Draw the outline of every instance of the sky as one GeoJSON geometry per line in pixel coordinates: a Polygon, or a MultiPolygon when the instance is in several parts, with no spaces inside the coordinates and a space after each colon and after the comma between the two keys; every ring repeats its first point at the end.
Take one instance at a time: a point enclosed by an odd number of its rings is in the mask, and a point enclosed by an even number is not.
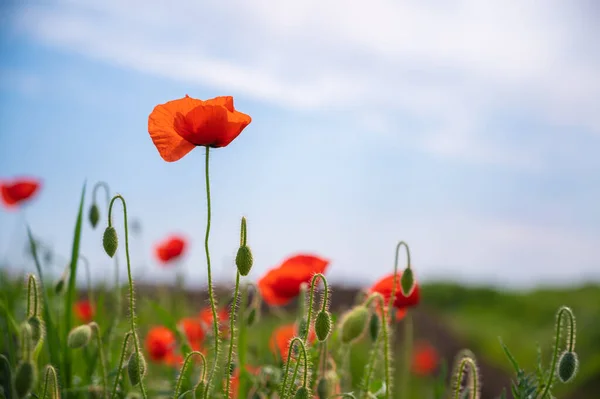
{"type": "MultiPolygon", "coordinates": [[[[38,196],[19,212],[0,209],[0,254],[6,267],[32,269],[32,263],[23,255],[25,224],[65,262],[71,247],[77,208],[84,182],[86,214],[96,182],[105,181],[126,199],[129,219],[138,221],[142,229],[131,237],[132,267],[138,280],[171,282],[181,272],[190,287],[206,284],[206,263],[203,245],[206,216],[203,148],[197,148],[175,164],[162,161],[147,132],[148,115],[156,105],[187,95],[201,99],[231,94],[237,109],[252,116],[252,122],[230,146],[211,151],[210,170],[213,211],[210,244],[216,281],[233,282],[241,216],[248,218],[248,240],[256,261],[248,279],[254,280],[289,256],[308,252],[331,260],[327,275],[334,284],[369,285],[392,271],[396,243],[403,239],[410,245],[414,272],[418,281],[447,280],[515,288],[600,282],[600,85],[600,48],[598,44],[600,7],[593,0],[565,2],[483,1],[476,0],[400,2],[391,0],[351,1],[181,1],[61,0],[0,2],[0,180],[32,175],[44,181],[38,196]],[[154,244],[170,234],[183,234],[191,244],[182,261],[172,269],[160,268],[153,252],[154,244]]],[[[112,277],[113,262],[102,251],[101,238],[107,215],[103,191],[98,194],[102,226],[93,231],[85,220],[81,251],[90,261],[95,282],[112,277]]],[[[115,226],[123,239],[122,210],[115,209],[115,226]]],[[[117,254],[124,267],[123,245],[117,254]]]]}

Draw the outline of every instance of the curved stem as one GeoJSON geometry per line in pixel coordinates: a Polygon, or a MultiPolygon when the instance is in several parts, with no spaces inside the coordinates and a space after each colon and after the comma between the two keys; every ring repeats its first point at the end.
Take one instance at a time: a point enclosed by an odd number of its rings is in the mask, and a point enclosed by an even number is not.
{"type": "Polygon", "coordinates": [[[475,361],[470,357],[463,357],[459,365],[458,373],[456,374],[454,395],[454,399],[459,399],[461,393],[461,389],[462,381],[466,367],[470,366],[469,381],[470,390],[469,394],[471,399],[477,398],[477,393],[479,388],[478,383],[477,370],[475,361]]]}
{"type": "Polygon", "coordinates": [[[116,395],[118,384],[123,367],[123,365],[125,358],[126,354],[127,346],[129,339],[132,335],[132,332],[127,332],[125,335],[124,340],[122,346],[120,361],[118,366],[114,385],[113,390],[111,396],[112,399],[114,399],[116,395]]]}
{"type": "Polygon", "coordinates": [[[48,383],[52,384],[52,392],[51,399],[59,399],[58,386],[58,381],[55,369],[50,364],[46,368],[44,382],[44,387],[42,393],[41,399],[46,399],[48,391],[48,383]]]}
{"type": "Polygon", "coordinates": [[[94,204],[96,203],[97,193],[98,188],[102,187],[104,189],[106,197],[106,203],[108,208],[110,201],[110,189],[107,183],[102,181],[99,181],[94,185],[92,195],[92,200],[94,204]]]}
{"type": "Polygon", "coordinates": [[[88,324],[92,329],[95,336],[96,336],[99,356],[100,357],[102,378],[103,382],[104,390],[103,388],[104,397],[108,399],[108,388],[107,369],[106,360],[104,354],[102,340],[99,327],[96,322],[92,322],[88,324]]]}
{"type": "Polygon", "coordinates": [[[211,223],[211,201],[210,190],[209,167],[209,151],[210,147],[206,145],[205,166],[205,179],[207,203],[207,221],[205,237],[205,249],[207,264],[207,269],[208,291],[213,319],[214,351],[214,359],[213,366],[209,375],[204,394],[204,398],[207,399],[211,389],[212,381],[216,372],[219,356],[219,347],[220,341],[218,321],[216,306],[216,302],[212,284],[212,276],[210,255],[209,248],[209,238],[211,223]]]}
{"type": "MultiPolygon", "coordinates": [[[[308,371],[308,364],[306,350],[303,340],[298,337],[294,337],[290,342],[288,351],[288,355],[284,374],[284,378],[281,385],[281,389],[282,399],[289,397],[286,393],[287,379],[289,372],[290,363],[292,358],[291,356],[294,344],[298,343],[300,346],[304,362],[304,371],[303,386],[306,387],[307,385],[308,371]]],[[[296,378],[295,378],[291,381],[292,387],[296,378]]]]}
{"type": "MultiPolygon", "coordinates": [[[[134,345],[139,365],[141,362],[139,358],[140,354],[140,348],[139,339],[136,332],[135,318],[134,295],[133,282],[132,278],[130,257],[129,250],[129,240],[127,216],[127,210],[126,203],[123,197],[118,194],[112,198],[109,206],[108,217],[108,224],[110,228],[112,225],[112,211],[114,203],[118,198],[120,200],[123,206],[125,237],[125,248],[129,283],[130,309],[130,319],[131,331],[133,335],[134,345]]],[[[144,385],[142,371],[140,367],[138,369],[140,384],[140,388],[143,398],[147,398],[147,394],[144,385]]]]}
{"type": "Polygon", "coordinates": [[[322,312],[326,310],[328,302],[329,287],[325,277],[322,273],[318,273],[312,276],[311,282],[309,303],[307,321],[307,327],[302,338],[306,344],[308,338],[313,310],[313,306],[314,292],[316,283],[319,279],[323,282],[324,286],[324,291],[322,304],[321,308],[322,312]]]}
{"type": "Polygon", "coordinates": [[[93,292],[91,280],[91,276],[90,265],[88,259],[84,255],[80,254],[78,258],[82,260],[85,267],[86,273],[86,277],[88,296],[88,301],[93,305],[95,305],[93,297],[93,292]]]}
{"type": "Polygon", "coordinates": [[[28,286],[27,309],[27,316],[37,316],[38,308],[38,291],[37,282],[33,274],[29,274],[28,279],[28,286]]]}
{"type": "MultiPolygon", "coordinates": [[[[385,398],[390,398],[391,380],[391,372],[390,349],[387,312],[385,306],[385,298],[379,293],[375,292],[369,296],[365,302],[365,306],[369,306],[373,300],[377,300],[381,309],[382,316],[382,334],[379,336],[374,344],[375,353],[379,347],[380,337],[383,339],[384,349],[384,362],[385,394],[385,398]]],[[[376,359],[376,356],[372,356],[368,365],[367,364],[368,369],[364,386],[364,388],[367,393],[370,385],[370,381],[376,359]]]]}
{"type": "Polygon", "coordinates": [[[206,372],[206,358],[201,352],[197,351],[192,351],[187,355],[185,359],[179,376],[177,380],[176,385],[174,396],[175,399],[179,398],[179,394],[181,390],[182,381],[189,362],[192,356],[199,356],[202,361],[202,380],[204,380],[206,372]]]}
{"type": "Polygon", "coordinates": [[[395,300],[396,291],[397,287],[397,281],[399,253],[401,246],[404,246],[406,250],[407,262],[407,268],[411,268],[411,263],[410,250],[408,246],[405,241],[400,241],[396,246],[394,266],[394,271],[393,278],[392,289],[388,305],[388,314],[391,314],[391,310],[395,300]]]}
{"type": "Polygon", "coordinates": [[[555,376],[555,372],[559,354],[559,345],[561,337],[563,318],[565,314],[569,323],[567,333],[567,351],[573,352],[575,348],[575,317],[571,309],[563,305],[557,312],[557,319],[555,329],[555,340],[550,372],[548,376],[548,380],[542,392],[538,398],[541,399],[545,398],[549,392],[555,376]]]}
{"type": "MultiPolygon", "coordinates": [[[[235,343],[234,341],[235,335],[235,316],[239,293],[240,275],[239,270],[236,274],[236,279],[234,295],[233,301],[230,312],[230,338],[228,358],[227,369],[227,378],[225,394],[228,398],[230,394],[231,379],[232,377],[230,370],[231,365],[233,358],[233,351],[235,343]]],[[[244,237],[244,243],[245,241],[245,235],[244,237]]]]}

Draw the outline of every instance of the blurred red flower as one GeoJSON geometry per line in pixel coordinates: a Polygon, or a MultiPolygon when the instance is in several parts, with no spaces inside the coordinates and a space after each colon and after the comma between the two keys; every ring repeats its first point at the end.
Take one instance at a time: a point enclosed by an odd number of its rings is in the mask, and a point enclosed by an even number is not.
{"type": "Polygon", "coordinates": [[[157,326],[151,328],[146,336],[145,342],[147,351],[151,360],[155,362],[164,362],[168,364],[176,360],[175,356],[173,352],[176,342],[174,333],[166,327],[162,326],[157,326]]]}
{"type": "Polygon", "coordinates": [[[38,191],[41,185],[41,181],[39,179],[29,178],[19,178],[11,181],[6,181],[0,182],[0,189],[2,201],[7,208],[14,208],[30,200],[38,191]]]}
{"type": "MultiPolygon", "coordinates": [[[[232,376],[231,381],[231,398],[236,399],[238,398],[239,384],[239,377],[240,375],[239,368],[236,368],[232,376]]],[[[246,365],[245,367],[248,372],[254,375],[258,375],[261,369],[260,367],[250,366],[252,365],[246,365]]],[[[226,384],[226,382],[224,382],[224,387],[226,384]]]]}
{"type": "MultiPolygon", "coordinates": [[[[213,325],[213,318],[211,306],[207,306],[200,311],[199,316],[200,320],[205,331],[208,331],[212,333],[213,325]]],[[[217,315],[219,323],[219,328],[222,333],[226,333],[228,330],[229,313],[226,308],[217,309],[217,315]]]]}
{"type": "Polygon", "coordinates": [[[73,305],[73,309],[74,313],[79,320],[84,323],[88,323],[92,321],[95,314],[95,310],[93,305],[87,300],[80,300],[73,305]]]}
{"type": "Polygon", "coordinates": [[[215,148],[224,147],[231,143],[251,121],[251,117],[234,109],[233,96],[222,96],[204,101],[192,98],[187,95],[184,98],[173,100],[163,104],[157,105],[149,116],[148,123],[148,131],[153,142],[162,158],[169,163],[179,160],[197,146],[207,146],[215,148]]]}
{"type": "Polygon", "coordinates": [[[437,351],[429,342],[421,341],[416,343],[414,348],[413,355],[413,360],[412,369],[413,373],[421,376],[425,376],[429,375],[434,371],[438,364],[439,358],[437,351]]]}
{"type": "Polygon", "coordinates": [[[204,340],[205,334],[204,330],[198,319],[194,318],[185,318],[180,320],[180,324],[183,329],[192,349],[192,350],[199,351],[201,347],[204,340]]]}
{"type": "MultiPolygon", "coordinates": [[[[398,310],[396,314],[397,319],[404,315],[406,308],[418,305],[420,298],[419,286],[416,282],[413,290],[408,297],[404,296],[401,289],[400,284],[401,273],[397,273],[396,282],[396,290],[395,294],[394,307],[398,310]]],[[[370,293],[377,292],[381,294],[387,303],[391,296],[394,275],[391,274],[381,279],[372,286],[369,291],[370,293]]]]}
{"type": "Polygon", "coordinates": [[[268,271],[258,282],[258,287],[263,300],[270,305],[284,305],[288,303],[299,294],[302,283],[309,283],[315,273],[325,273],[330,261],[313,255],[296,255],[287,259],[279,266],[268,271]]]}
{"type": "Polygon", "coordinates": [[[165,265],[174,260],[178,259],[183,253],[186,247],[186,241],[182,237],[174,235],[161,242],[156,245],[155,250],[156,255],[160,262],[165,265]]]}
{"type": "MultiPolygon", "coordinates": [[[[296,323],[292,323],[290,324],[282,325],[274,330],[270,339],[269,346],[272,352],[286,362],[290,346],[291,339],[299,335],[296,323]]],[[[316,334],[313,327],[311,328],[308,335],[308,342],[311,343],[316,339],[316,334]]]]}

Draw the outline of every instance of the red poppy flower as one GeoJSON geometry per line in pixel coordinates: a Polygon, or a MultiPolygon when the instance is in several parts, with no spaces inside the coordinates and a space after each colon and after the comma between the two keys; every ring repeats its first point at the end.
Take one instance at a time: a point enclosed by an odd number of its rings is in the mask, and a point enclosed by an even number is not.
{"type": "MultiPolygon", "coordinates": [[[[213,318],[211,306],[207,306],[200,311],[199,317],[205,331],[210,331],[212,334],[213,324],[213,318]]],[[[220,331],[224,333],[228,330],[229,314],[228,310],[226,308],[217,309],[217,315],[219,322],[220,331]]]]}
{"type": "Polygon", "coordinates": [[[224,147],[231,143],[251,121],[251,117],[234,109],[233,97],[223,96],[204,101],[192,98],[187,95],[183,98],[171,101],[164,104],[157,105],[149,116],[148,129],[152,140],[163,159],[168,162],[173,162],[179,160],[197,146],[224,147]]]}
{"type": "Polygon", "coordinates": [[[439,359],[438,353],[434,347],[429,343],[425,341],[415,343],[415,348],[413,354],[413,358],[412,371],[416,374],[422,376],[430,375],[434,371],[437,366],[439,359]]]}
{"type": "MultiPolygon", "coordinates": [[[[238,398],[239,384],[239,379],[240,375],[239,368],[236,368],[232,376],[231,381],[230,390],[231,388],[231,398],[236,399],[238,398]]],[[[258,375],[261,369],[260,367],[250,366],[252,365],[246,365],[245,367],[248,372],[254,375],[258,375]]],[[[224,382],[224,386],[227,384],[224,382]]]]}
{"type": "Polygon", "coordinates": [[[84,323],[88,323],[91,322],[95,314],[95,310],[93,305],[87,300],[80,300],[73,305],[73,310],[77,318],[84,323]]]}
{"type": "Polygon", "coordinates": [[[185,249],[186,247],[186,241],[182,237],[176,236],[172,236],[161,242],[156,245],[155,252],[157,257],[161,263],[166,264],[180,257],[185,249]]]}
{"type": "Polygon", "coordinates": [[[31,178],[23,178],[21,179],[16,179],[12,181],[8,181],[0,182],[0,188],[2,200],[6,207],[12,208],[24,203],[30,199],[36,194],[42,184],[39,180],[31,178]]]}
{"type": "Polygon", "coordinates": [[[145,343],[147,351],[151,360],[157,362],[168,362],[175,360],[173,352],[175,345],[175,336],[171,330],[163,326],[157,326],[150,329],[146,337],[145,343]]]}
{"type": "Polygon", "coordinates": [[[180,321],[180,323],[193,350],[200,350],[202,344],[204,339],[205,333],[199,320],[194,318],[185,318],[180,321]]]}
{"type": "MultiPolygon", "coordinates": [[[[275,329],[271,337],[269,344],[271,351],[282,359],[287,360],[291,339],[299,335],[298,334],[297,325],[294,323],[281,326],[275,329]]],[[[308,335],[308,342],[311,343],[316,339],[316,334],[312,326],[308,335]]]]}
{"type": "Polygon", "coordinates": [[[270,305],[285,305],[298,295],[300,291],[301,284],[310,282],[314,274],[319,273],[325,273],[330,261],[313,255],[297,255],[287,259],[279,266],[268,271],[258,282],[258,287],[262,297],[265,302],[270,305]]]}
{"type": "MultiPolygon", "coordinates": [[[[418,305],[420,298],[419,287],[416,282],[413,290],[408,297],[404,296],[401,289],[400,284],[401,273],[397,273],[396,282],[396,290],[394,303],[394,307],[399,310],[418,305]]],[[[371,287],[370,292],[377,292],[381,294],[387,302],[391,296],[394,275],[390,274],[377,282],[371,287]]]]}

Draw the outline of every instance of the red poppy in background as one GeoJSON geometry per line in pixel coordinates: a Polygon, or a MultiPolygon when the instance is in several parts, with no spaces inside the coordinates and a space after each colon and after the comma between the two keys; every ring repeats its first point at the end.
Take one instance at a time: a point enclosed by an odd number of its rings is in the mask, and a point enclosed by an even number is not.
{"type": "MultiPolygon", "coordinates": [[[[272,334],[269,344],[271,351],[277,356],[286,361],[288,356],[290,340],[298,335],[298,332],[296,323],[290,323],[276,328],[272,334]]],[[[312,326],[308,335],[308,342],[311,343],[316,339],[316,334],[312,326]]]]}
{"type": "MultiPolygon", "coordinates": [[[[199,317],[205,331],[210,331],[212,334],[213,324],[213,318],[211,306],[207,306],[200,311],[199,317]]],[[[221,332],[226,332],[228,328],[229,314],[228,310],[226,308],[217,309],[217,315],[221,332]]]]}
{"type": "Polygon", "coordinates": [[[80,300],[73,305],[73,310],[76,316],[80,321],[84,323],[88,323],[92,321],[95,314],[95,310],[93,305],[87,300],[80,300]]]}
{"type": "Polygon", "coordinates": [[[8,181],[0,182],[0,189],[2,201],[7,208],[11,208],[16,207],[30,200],[38,191],[41,185],[40,179],[28,178],[21,178],[8,181]]]}
{"type": "MultiPolygon", "coordinates": [[[[238,398],[239,382],[239,377],[240,375],[239,368],[236,368],[232,376],[231,381],[231,398],[235,399],[238,398]]],[[[245,367],[248,372],[254,375],[258,375],[261,369],[260,367],[250,366],[252,365],[246,365],[245,367]]],[[[226,382],[224,382],[224,387],[226,384],[226,382]]]]}
{"type": "Polygon", "coordinates": [[[413,352],[413,358],[412,369],[413,373],[421,376],[425,376],[429,375],[434,371],[438,364],[439,358],[437,351],[429,342],[424,341],[420,341],[415,344],[415,348],[413,352]]]}
{"type": "Polygon", "coordinates": [[[163,104],[157,105],[149,116],[148,125],[148,131],[161,157],[168,162],[173,162],[179,160],[197,146],[207,146],[215,148],[224,147],[231,143],[251,121],[251,117],[235,110],[232,96],[222,96],[204,101],[192,98],[187,95],[184,98],[173,100],[163,104]]]}
{"type": "Polygon", "coordinates": [[[157,326],[150,329],[146,337],[145,343],[147,351],[151,360],[155,362],[164,362],[169,363],[175,359],[173,352],[176,342],[174,333],[166,327],[162,326],[157,326]]]}
{"type": "Polygon", "coordinates": [[[325,273],[330,261],[313,255],[296,255],[287,259],[279,266],[268,271],[258,282],[258,287],[263,300],[270,305],[285,305],[298,295],[300,291],[301,284],[310,282],[314,274],[319,273],[325,273]]]}
{"type": "Polygon", "coordinates": [[[155,248],[155,252],[157,257],[161,263],[166,264],[172,261],[177,259],[181,256],[184,251],[186,247],[186,241],[182,237],[178,236],[172,236],[157,244],[155,248]]]}
{"type": "MultiPolygon", "coordinates": [[[[420,298],[419,286],[416,282],[413,290],[408,297],[404,296],[401,289],[400,284],[401,273],[397,273],[396,282],[396,290],[395,294],[394,307],[399,310],[404,310],[408,307],[412,307],[418,305],[420,298]]],[[[391,296],[394,275],[390,274],[377,282],[370,288],[370,293],[377,292],[381,294],[387,302],[391,296]]],[[[397,317],[404,314],[401,312],[396,312],[397,317]]]]}
{"type": "Polygon", "coordinates": [[[205,334],[204,330],[198,319],[194,318],[185,318],[180,321],[180,324],[183,329],[193,351],[194,350],[200,350],[201,347],[204,340],[205,334]]]}

